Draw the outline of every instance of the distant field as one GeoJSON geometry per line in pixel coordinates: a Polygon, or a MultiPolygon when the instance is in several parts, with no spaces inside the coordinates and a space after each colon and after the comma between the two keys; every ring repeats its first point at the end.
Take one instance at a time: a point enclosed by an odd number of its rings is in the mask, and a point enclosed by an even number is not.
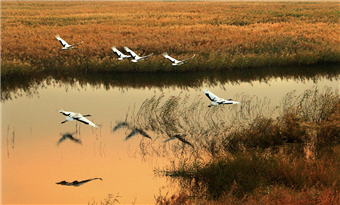
{"type": "Polygon", "coordinates": [[[115,2],[111,1],[97,2],[78,1],[14,2],[1,2],[1,62],[2,76],[54,70],[71,72],[80,70],[89,72],[120,71],[137,71],[141,72],[164,71],[177,71],[215,69],[230,69],[251,68],[271,66],[306,65],[322,63],[340,63],[340,55],[339,2],[232,2],[138,2],[115,2]],[[118,62],[111,49],[112,45],[123,51],[123,46],[127,46],[139,54],[155,54],[147,61],[133,64],[126,60],[118,62]],[[186,58],[196,53],[196,57],[187,64],[180,67],[174,67],[162,56],[162,52],[167,52],[172,56],[179,59],[186,58]],[[85,41],[77,50],[60,51],[62,45],[53,37],[58,34],[70,44],[85,41]]]}

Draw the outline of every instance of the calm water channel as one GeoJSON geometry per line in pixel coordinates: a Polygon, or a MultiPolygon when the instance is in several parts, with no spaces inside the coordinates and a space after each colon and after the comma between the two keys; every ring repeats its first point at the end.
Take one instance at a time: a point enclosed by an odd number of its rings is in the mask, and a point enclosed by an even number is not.
{"type": "MultiPolygon", "coordinates": [[[[3,204],[86,204],[94,200],[98,202],[106,198],[109,193],[114,195],[118,194],[120,204],[154,204],[157,196],[178,191],[176,186],[171,184],[165,177],[154,176],[154,169],[162,168],[170,163],[167,158],[153,156],[145,157],[140,154],[140,143],[149,139],[137,135],[126,141],[125,137],[130,131],[126,129],[122,129],[116,132],[112,132],[112,128],[120,121],[124,120],[129,109],[135,107],[136,111],[146,99],[164,94],[166,99],[181,92],[190,94],[192,99],[202,96],[202,100],[206,100],[206,105],[211,104],[201,90],[207,88],[218,96],[226,99],[231,98],[237,101],[236,97],[241,94],[270,99],[272,106],[276,106],[287,93],[296,90],[297,95],[316,86],[322,90],[326,86],[339,90],[339,65],[332,66],[292,69],[266,69],[255,71],[229,72],[220,73],[174,74],[116,74],[108,75],[68,76],[64,74],[49,74],[21,79],[2,80],[1,108],[1,195],[3,204]],[[59,113],[58,109],[93,115],[87,119],[102,126],[96,129],[90,126],[73,121],[61,124],[66,118],[59,113]],[[91,178],[102,178],[102,180],[93,180],[78,187],[57,185],[56,183],[64,180],[69,182],[85,180],[91,178]],[[58,142],[65,132],[73,133],[82,143],[76,143],[70,140],[58,142]]],[[[150,140],[154,145],[163,141],[150,140]]]]}

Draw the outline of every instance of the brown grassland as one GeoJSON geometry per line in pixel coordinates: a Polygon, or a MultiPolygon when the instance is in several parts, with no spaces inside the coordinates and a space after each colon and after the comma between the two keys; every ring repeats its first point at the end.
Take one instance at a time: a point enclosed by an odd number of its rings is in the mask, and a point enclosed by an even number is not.
{"type": "Polygon", "coordinates": [[[47,71],[66,72],[118,72],[135,71],[142,72],[165,71],[185,71],[235,69],[274,66],[309,65],[324,63],[340,63],[339,14],[338,2],[203,2],[113,2],[108,1],[100,2],[95,1],[39,2],[7,2],[1,1],[1,61],[2,77],[47,71]],[[125,45],[140,54],[155,53],[149,60],[135,64],[131,63],[127,60],[118,61],[111,49],[112,45],[122,50],[125,45]],[[179,60],[197,54],[189,63],[180,67],[174,67],[162,56],[163,51],[168,53],[179,60]],[[77,49],[62,51],[60,43],[53,37],[58,34],[70,44],[85,41],[77,49]]]}
{"type": "MultiPolygon", "coordinates": [[[[155,168],[155,174],[172,180],[181,188],[179,192],[173,195],[164,194],[156,197],[156,205],[181,205],[185,204],[218,205],[223,204],[227,205],[282,204],[340,204],[340,92],[331,88],[319,89],[315,87],[305,91],[300,95],[293,91],[287,94],[276,107],[268,110],[269,100],[263,99],[241,94],[236,97],[242,102],[240,106],[223,106],[207,107],[206,99],[196,98],[193,102],[189,94],[180,94],[166,99],[164,94],[146,99],[138,110],[132,109],[127,112],[125,123],[144,131],[157,133],[153,140],[164,140],[175,133],[182,135],[192,146],[183,143],[179,141],[158,146],[149,140],[140,142],[140,154],[147,157],[152,156],[164,157],[171,162],[167,167],[155,168]]],[[[109,195],[102,204],[115,204],[113,195],[109,195]]],[[[90,204],[99,204],[94,202],[90,204]]]]}
{"type": "MultiPolygon", "coordinates": [[[[340,204],[340,96],[338,90],[314,88],[306,91],[302,94],[297,96],[295,92],[288,93],[274,110],[268,110],[268,101],[245,96],[238,96],[241,102],[241,106],[225,106],[208,108],[206,102],[198,99],[191,103],[187,100],[191,97],[187,95],[172,96],[164,102],[163,95],[147,99],[138,111],[135,117],[130,119],[141,129],[164,133],[186,133],[185,139],[191,143],[194,147],[173,145],[170,152],[175,154],[174,158],[178,161],[159,171],[179,184],[183,192],[172,196],[161,196],[157,198],[157,204],[280,204],[340,204]]],[[[142,146],[145,153],[154,153],[169,156],[168,152],[163,147],[155,150],[155,146],[146,151],[146,143],[142,146]]]]}
{"type": "MultiPolygon", "coordinates": [[[[62,74],[119,72],[178,72],[187,71],[240,69],[300,65],[311,65],[327,63],[340,63],[339,1],[279,2],[254,1],[250,2],[177,2],[83,1],[11,2],[1,1],[1,80],[11,76],[20,76],[24,78],[37,73],[47,72],[62,74]],[[146,61],[131,64],[128,60],[118,61],[111,49],[112,45],[122,50],[125,45],[140,54],[155,54],[146,61]],[[162,55],[163,51],[180,60],[197,54],[189,63],[175,68],[162,55]],[[61,44],[54,38],[57,33],[70,44],[85,41],[76,49],[61,51],[61,44]]],[[[156,200],[156,204],[334,204],[340,204],[340,98],[337,91],[320,92],[316,89],[307,91],[299,97],[287,97],[278,116],[274,118],[257,111],[259,103],[242,101],[243,116],[233,107],[226,108],[220,107],[209,109],[201,101],[190,105],[179,97],[172,97],[163,104],[156,97],[145,101],[137,114],[137,121],[142,128],[157,128],[150,122],[155,122],[162,130],[186,127],[198,158],[192,161],[186,159],[162,171],[165,175],[178,181],[185,188],[183,192],[172,196],[159,196],[156,200]],[[250,117],[249,113],[258,113],[250,120],[235,118],[229,130],[225,122],[217,119],[231,118],[230,112],[240,116],[250,117]],[[199,160],[206,152],[209,157],[209,161],[199,160]],[[244,120],[243,124],[233,127],[235,123],[244,120]],[[205,120],[206,126],[201,124],[205,120]],[[222,109],[231,109],[226,112],[222,109]]],[[[114,204],[117,199],[110,195],[102,204],[114,204]]]]}

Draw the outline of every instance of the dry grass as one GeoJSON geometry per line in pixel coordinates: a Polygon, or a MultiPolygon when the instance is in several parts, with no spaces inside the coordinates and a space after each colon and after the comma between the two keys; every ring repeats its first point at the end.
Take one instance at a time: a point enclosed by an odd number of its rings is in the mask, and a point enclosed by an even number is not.
{"type": "Polygon", "coordinates": [[[319,190],[314,187],[310,189],[305,189],[301,191],[297,191],[293,189],[277,186],[273,186],[268,189],[261,188],[255,191],[253,195],[245,197],[241,199],[236,198],[230,195],[227,195],[217,201],[204,200],[200,199],[193,199],[186,193],[175,194],[169,197],[167,196],[161,196],[157,198],[156,205],[196,205],[198,204],[203,205],[245,205],[264,204],[268,205],[287,204],[318,204],[322,205],[335,204],[339,204],[340,202],[339,191],[331,188],[326,188],[322,190],[319,190]]]}
{"type": "Polygon", "coordinates": [[[141,143],[141,154],[163,156],[174,162],[169,167],[155,171],[161,175],[169,177],[179,183],[184,192],[170,197],[161,195],[157,200],[157,204],[248,204],[267,203],[271,204],[280,203],[320,203],[339,202],[340,180],[340,96],[330,88],[326,88],[322,91],[316,88],[307,91],[297,97],[294,92],[288,93],[280,105],[272,110],[268,109],[269,101],[240,95],[236,99],[242,103],[236,106],[221,106],[208,108],[207,104],[198,99],[191,101],[189,95],[172,96],[164,101],[164,95],[147,99],[136,113],[128,113],[125,120],[145,130],[156,132],[157,136],[152,139],[162,141],[175,133],[186,134],[186,140],[195,146],[191,147],[180,142],[156,146],[151,144],[141,143]]]}
{"type": "Polygon", "coordinates": [[[339,34],[339,21],[338,2],[99,2],[1,2],[1,22],[2,26],[1,45],[2,59],[1,63],[3,75],[12,74],[21,74],[46,70],[59,70],[91,72],[120,71],[138,71],[142,72],[199,70],[208,69],[228,69],[254,67],[296,65],[307,65],[326,62],[339,62],[340,57],[339,34]],[[133,65],[126,62],[117,62],[110,47],[115,45],[119,49],[128,46],[140,54],[155,53],[149,61],[133,65]],[[191,56],[194,52],[197,56],[190,63],[179,68],[175,68],[160,55],[165,51],[177,58],[185,58],[191,56]],[[60,51],[61,46],[54,36],[58,34],[70,44],[84,41],[84,44],[79,46],[79,50],[60,51]]]}

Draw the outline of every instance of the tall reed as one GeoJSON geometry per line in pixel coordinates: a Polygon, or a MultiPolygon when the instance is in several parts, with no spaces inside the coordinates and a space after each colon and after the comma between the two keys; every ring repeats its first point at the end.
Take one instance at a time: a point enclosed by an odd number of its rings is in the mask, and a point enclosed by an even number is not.
{"type": "Polygon", "coordinates": [[[339,14],[337,10],[337,2],[196,2],[103,2],[99,3],[95,2],[1,2],[2,29],[1,42],[1,58],[2,76],[41,72],[48,70],[65,70],[72,72],[177,72],[185,71],[237,69],[276,66],[307,65],[325,63],[339,63],[339,14]],[[111,49],[112,45],[122,50],[124,46],[128,46],[139,54],[155,53],[149,61],[136,64],[124,62],[118,62],[111,49]],[[167,52],[172,56],[179,59],[184,59],[195,53],[196,57],[187,64],[180,67],[174,67],[162,56],[162,52],[167,52]],[[60,34],[62,38],[71,44],[84,41],[77,50],[60,51],[61,45],[53,36],[60,34]]]}
{"type": "Polygon", "coordinates": [[[169,146],[163,145],[158,146],[143,147],[144,153],[154,152],[175,161],[172,165],[160,172],[174,179],[178,179],[183,187],[187,189],[196,196],[216,200],[228,193],[239,199],[261,188],[269,188],[274,185],[299,191],[306,189],[316,188],[322,190],[329,188],[340,191],[339,179],[340,135],[339,117],[340,97],[338,92],[326,87],[321,91],[315,87],[298,96],[293,92],[287,93],[279,106],[270,106],[268,100],[241,95],[234,97],[242,104],[227,106],[207,107],[207,101],[203,102],[200,98],[192,100],[189,95],[172,96],[166,100],[163,95],[145,100],[139,110],[135,113],[128,113],[126,120],[143,129],[154,132],[156,136],[155,140],[163,141],[173,134],[186,134],[186,140],[193,144],[193,147],[187,146],[179,141],[169,146]]]}

